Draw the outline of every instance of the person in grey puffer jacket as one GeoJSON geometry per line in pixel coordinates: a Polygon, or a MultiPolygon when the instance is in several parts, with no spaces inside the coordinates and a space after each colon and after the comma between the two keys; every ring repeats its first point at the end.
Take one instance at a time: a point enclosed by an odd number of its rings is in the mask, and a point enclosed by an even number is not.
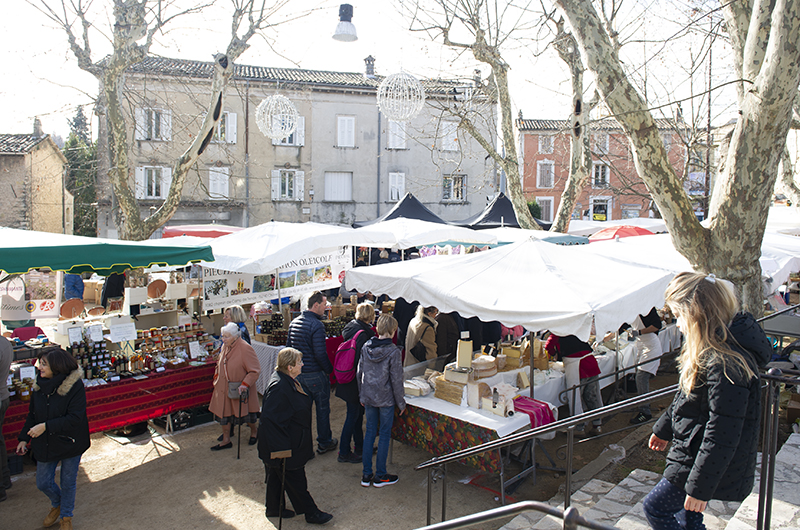
{"type": "Polygon", "coordinates": [[[731,285],[711,275],[682,272],[672,280],[666,291],[666,303],[678,318],[678,325],[686,339],[680,358],[680,389],[670,406],[654,425],[648,447],[661,452],[671,443],[662,479],[643,501],[645,514],[653,529],[703,528],[703,513],[709,500],[742,501],[753,489],[761,410],[758,368],[769,360],[773,349],[762,330],[750,313],[736,313],[737,304],[731,285]]]}
{"type": "Polygon", "coordinates": [[[371,484],[378,488],[398,482],[398,477],[387,473],[386,464],[395,406],[399,407],[401,415],[405,410],[406,404],[404,398],[403,373],[400,348],[392,343],[392,337],[398,327],[397,321],[390,315],[382,314],[379,318],[376,326],[378,337],[370,339],[363,347],[358,367],[357,376],[360,399],[365,408],[366,425],[362,458],[363,470],[361,485],[367,488],[371,484]],[[376,460],[376,475],[372,471],[372,452],[369,448],[373,447],[376,434],[380,435],[376,460]],[[378,434],[378,424],[381,430],[378,434]]]}

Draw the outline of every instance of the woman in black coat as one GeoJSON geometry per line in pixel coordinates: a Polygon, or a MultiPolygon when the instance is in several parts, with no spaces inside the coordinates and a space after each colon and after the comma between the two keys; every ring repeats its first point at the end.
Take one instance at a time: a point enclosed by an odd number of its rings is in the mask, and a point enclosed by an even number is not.
{"type": "Polygon", "coordinates": [[[768,340],[751,314],[736,313],[737,303],[730,284],[711,275],[682,272],[672,280],[666,291],[666,304],[677,317],[685,342],[679,361],[680,365],[679,391],[672,403],[654,426],[648,447],[661,452],[672,441],[662,479],[644,500],[644,511],[653,529],[702,528],[703,513],[709,500],[742,501],[753,489],[761,408],[758,366],[769,360],[772,350],[768,340]]]}
{"type": "Polygon", "coordinates": [[[311,425],[311,397],[305,393],[296,378],[301,372],[303,364],[301,351],[291,348],[284,348],[279,353],[276,371],[270,381],[263,399],[258,438],[258,450],[260,459],[264,462],[266,473],[266,516],[290,518],[296,514],[305,514],[306,522],[313,524],[324,524],[332,519],[332,515],[319,510],[309,492],[304,466],[314,455],[311,425]],[[287,494],[295,511],[285,508],[284,490],[287,494]]]}
{"type": "Polygon", "coordinates": [[[32,390],[29,411],[24,427],[18,438],[17,454],[24,455],[30,449],[37,462],[36,486],[51,500],[51,509],[43,523],[45,527],[52,526],[61,517],[61,529],[72,529],[72,519],[75,500],[77,476],[81,456],[90,446],[88,419],[86,411],[86,394],[82,379],[83,373],[72,356],[62,349],[55,349],[44,352],[38,361],[39,374],[32,390]],[[55,481],[55,471],[60,462],[61,466],[60,488],[55,481]]]}
{"type": "MultiPolygon", "coordinates": [[[[363,432],[363,426],[364,408],[361,404],[356,380],[354,376],[350,382],[337,384],[335,392],[336,396],[345,401],[347,406],[346,418],[344,422],[340,439],[338,461],[346,463],[361,463],[364,437],[363,432]],[[351,437],[353,442],[353,450],[351,450],[351,437]]],[[[342,334],[343,341],[349,341],[360,331],[356,341],[356,348],[354,364],[354,370],[358,365],[363,347],[370,338],[375,336],[372,326],[375,312],[374,308],[369,302],[357,305],[355,318],[344,327],[342,334]]]]}

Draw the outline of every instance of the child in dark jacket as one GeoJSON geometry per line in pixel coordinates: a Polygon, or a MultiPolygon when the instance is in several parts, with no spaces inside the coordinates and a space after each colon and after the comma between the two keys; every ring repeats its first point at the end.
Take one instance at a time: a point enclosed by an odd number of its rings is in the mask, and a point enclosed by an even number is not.
{"type": "Polygon", "coordinates": [[[666,304],[677,317],[685,342],[679,361],[680,365],[679,391],[670,406],[655,424],[649,443],[651,449],[661,451],[672,441],[662,479],[644,500],[644,511],[653,529],[682,529],[703,528],[703,513],[709,500],[741,501],[751,492],[754,480],[761,406],[758,367],[769,359],[772,350],[768,340],[751,314],[737,313],[737,302],[729,283],[704,274],[681,273],[672,280],[666,291],[666,304]]]}
{"type": "Polygon", "coordinates": [[[392,343],[392,338],[398,326],[397,321],[390,315],[384,314],[379,317],[376,326],[378,337],[371,339],[364,345],[358,367],[357,378],[361,403],[364,405],[366,414],[366,429],[362,459],[363,471],[361,485],[365,487],[373,486],[380,487],[398,482],[397,475],[387,474],[386,465],[395,405],[400,408],[400,415],[405,411],[403,376],[400,348],[392,343]],[[376,460],[376,474],[372,470],[372,451],[367,449],[373,447],[376,435],[380,435],[376,460]],[[378,434],[378,424],[381,430],[378,434]]]}

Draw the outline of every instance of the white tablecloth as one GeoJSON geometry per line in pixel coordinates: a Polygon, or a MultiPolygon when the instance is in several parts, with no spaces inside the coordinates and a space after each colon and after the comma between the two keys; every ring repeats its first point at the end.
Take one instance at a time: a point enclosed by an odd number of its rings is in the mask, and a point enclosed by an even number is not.
{"type": "Polygon", "coordinates": [[[258,380],[256,382],[256,388],[259,394],[263,395],[274,372],[277,364],[277,358],[279,351],[285,346],[270,346],[263,342],[253,341],[251,345],[255,351],[260,363],[261,369],[258,380]]]}
{"type": "Polygon", "coordinates": [[[682,335],[676,324],[673,323],[666,326],[661,330],[659,332],[658,336],[662,346],[662,353],[666,353],[674,350],[680,348],[682,335]]]}
{"type": "Polygon", "coordinates": [[[518,414],[508,417],[501,417],[488,412],[467,407],[458,406],[430,395],[415,397],[406,396],[406,403],[418,407],[485,428],[493,430],[502,438],[519,430],[530,427],[530,417],[526,414],[518,414]]]}

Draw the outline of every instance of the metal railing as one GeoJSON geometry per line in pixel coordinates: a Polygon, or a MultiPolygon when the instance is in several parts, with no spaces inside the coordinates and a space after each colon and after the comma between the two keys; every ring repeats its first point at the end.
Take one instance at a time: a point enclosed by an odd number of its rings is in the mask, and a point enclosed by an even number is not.
{"type": "Polygon", "coordinates": [[[464,528],[477,524],[504,518],[529,511],[538,511],[562,519],[564,530],[576,530],[580,527],[589,528],[596,530],[615,530],[615,527],[587,519],[581,516],[575,507],[570,507],[564,510],[541,502],[531,501],[524,501],[513,504],[485,511],[419,528],[418,530],[452,530],[464,528]]]}
{"type": "MultiPolygon", "coordinates": [[[[533,510],[542,511],[564,519],[564,528],[577,528],[571,521],[578,517],[578,523],[585,527],[602,529],[613,528],[582,518],[570,507],[572,482],[572,467],[575,427],[586,422],[674,395],[678,388],[677,384],[588,412],[536,428],[428,460],[416,466],[415,470],[428,469],[427,512],[427,529],[464,528],[470,525],[503,517],[524,511],[533,510]],[[499,451],[501,466],[500,480],[501,502],[505,502],[505,482],[502,449],[518,443],[532,442],[538,437],[563,430],[567,431],[567,446],[564,511],[542,503],[530,501],[515,504],[448,521],[446,519],[446,464],[493,450],[499,451]],[[431,526],[432,514],[432,486],[440,477],[442,481],[442,522],[431,526]],[[560,514],[549,511],[557,509],[560,514]]],[[[778,437],[780,384],[800,385],[800,371],[771,369],[768,373],[759,375],[766,382],[762,405],[762,454],[757,521],[757,530],[769,530],[770,528],[778,437]],[[788,378],[784,374],[795,376],[788,378]]],[[[758,323],[799,308],[800,303],[758,319],[758,323]]],[[[630,367],[616,370],[624,373],[644,363],[639,363],[630,367]]]]}
{"type": "Polygon", "coordinates": [[[566,463],[565,508],[570,508],[574,431],[577,425],[611,414],[619,412],[664,398],[673,396],[678,389],[678,385],[672,385],[668,387],[568,418],[526,431],[514,434],[442,456],[433,458],[416,466],[415,470],[428,469],[427,512],[427,524],[430,525],[432,520],[432,484],[442,478],[442,521],[446,521],[446,503],[447,499],[446,474],[446,464],[494,450],[499,452],[501,463],[501,495],[503,502],[505,485],[502,449],[518,443],[533,441],[538,437],[559,431],[567,430],[568,448],[566,463]]]}

